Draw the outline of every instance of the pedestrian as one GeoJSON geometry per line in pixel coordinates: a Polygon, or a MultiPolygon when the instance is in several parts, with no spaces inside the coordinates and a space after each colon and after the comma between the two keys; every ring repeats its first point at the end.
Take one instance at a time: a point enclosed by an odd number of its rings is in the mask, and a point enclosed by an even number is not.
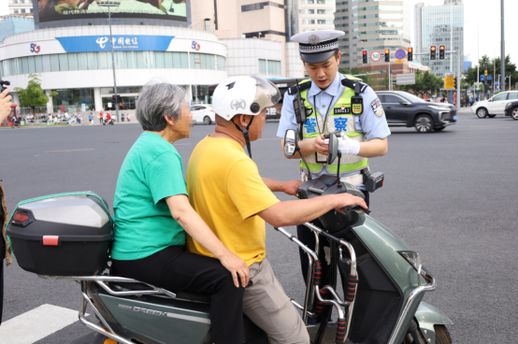
{"type": "Polygon", "coordinates": [[[98,117],[99,121],[100,126],[101,125],[104,125],[104,115],[102,109],[99,113],[98,117]]]}
{"type": "MultiPolygon", "coordinates": [[[[4,271],[4,258],[7,262],[7,264],[11,264],[11,257],[8,245],[5,229],[8,214],[6,207],[5,197],[2,185],[0,180],[0,225],[2,226],[0,230],[0,325],[2,321],[3,306],[4,286],[3,269],[4,271]]],[[[6,119],[11,112],[12,98],[9,94],[9,89],[6,89],[0,93],[0,123],[6,119]]]]}
{"type": "MultiPolygon", "coordinates": [[[[299,53],[306,72],[311,77],[288,89],[283,102],[277,135],[282,141],[288,128],[298,130],[300,139],[300,151],[305,161],[300,163],[300,176],[303,181],[323,175],[336,175],[339,169],[341,181],[357,186],[363,193],[367,206],[369,202],[369,195],[363,183],[368,171],[368,158],[386,155],[388,148],[388,137],[391,133],[389,129],[381,102],[371,87],[361,81],[349,79],[338,71],[341,59],[341,54],[338,44],[338,38],[344,35],[344,31],[332,30],[321,30],[300,33],[293,36],[291,40],[299,43],[299,53]],[[338,148],[343,158],[330,164],[325,163],[328,153],[328,142],[324,136],[340,133],[338,148]],[[302,108],[307,118],[303,121],[297,119],[294,108],[302,108]]],[[[304,226],[297,226],[298,238],[311,249],[315,249],[315,239],[313,233],[304,226]]],[[[305,253],[300,250],[300,256],[303,275],[307,273],[308,259],[305,253]]],[[[327,284],[327,267],[323,266],[322,286],[327,284]]],[[[315,225],[322,227],[316,220],[315,225]]],[[[321,254],[326,251],[321,249],[321,254]]],[[[327,244],[322,241],[321,245],[327,244]]]]}
{"type": "MultiPolygon", "coordinates": [[[[276,105],[282,96],[276,86],[261,77],[235,76],[222,81],[214,90],[212,105],[216,114],[214,131],[198,143],[192,153],[186,174],[188,191],[192,205],[226,247],[243,259],[250,268],[250,284],[243,292],[243,312],[265,332],[270,344],[310,344],[310,338],[303,321],[276,277],[267,258],[265,221],[275,227],[301,224],[334,209],[355,205],[367,207],[362,199],[346,193],[302,200],[280,201],[272,192],[279,191],[293,195],[300,184],[299,180],[285,181],[276,181],[261,177],[256,164],[251,158],[251,143],[261,137],[265,122],[267,108],[276,105]]],[[[188,238],[188,247],[192,252],[212,256],[197,238],[188,238]]]]}
{"type": "Polygon", "coordinates": [[[88,121],[90,125],[93,125],[94,121],[93,123],[93,115],[91,111],[88,115],[88,121]]]}

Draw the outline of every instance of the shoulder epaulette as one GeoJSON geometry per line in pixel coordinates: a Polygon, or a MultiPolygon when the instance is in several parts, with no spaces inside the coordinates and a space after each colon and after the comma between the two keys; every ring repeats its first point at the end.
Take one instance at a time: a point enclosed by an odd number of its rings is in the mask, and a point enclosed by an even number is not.
{"type": "Polygon", "coordinates": [[[349,78],[345,78],[341,80],[342,85],[346,87],[350,88],[354,90],[358,93],[363,93],[368,86],[367,84],[361,81],[348,79],[349,78]]]}
{"type": "Polygon", "coordinates": [[[289,95],[293,95],[297,93],[310,88],[311,86],[311,80],[305,80],[288,88],[288,93],[289,95]]]}

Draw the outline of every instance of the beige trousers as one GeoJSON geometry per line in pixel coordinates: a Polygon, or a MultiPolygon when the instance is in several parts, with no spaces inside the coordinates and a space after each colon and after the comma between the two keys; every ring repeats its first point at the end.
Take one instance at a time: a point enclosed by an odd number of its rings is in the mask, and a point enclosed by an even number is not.
{"type": "Polygon", "coordinates": [[[250,279],[252,283],[245,290],[243,298],[243,311],[255,324],[266,332],[270,344],[306,344],[310,343],[309,335],[305,326],[298,312],[292,304],[276,277],[269,263],[266,259],[261,262],[250,266],[250,279]]]}

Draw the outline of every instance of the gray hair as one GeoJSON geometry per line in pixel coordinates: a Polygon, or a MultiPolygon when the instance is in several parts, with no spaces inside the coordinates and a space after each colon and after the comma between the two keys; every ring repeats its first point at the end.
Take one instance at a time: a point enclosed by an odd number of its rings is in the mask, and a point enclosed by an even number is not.
{"type": "Polygon", "coordinates": [[[163,116],[168,116],[176,120],[180,119],[182,105],[186,102],[186,95],[185,90],[178,86],[169,83],[161,82],[159,83],[149,83],[144,86],[138,98],[136,106],[136,118],[144,130],[155,131],[160,131],[166,128],[166,122],[163,116]]]}

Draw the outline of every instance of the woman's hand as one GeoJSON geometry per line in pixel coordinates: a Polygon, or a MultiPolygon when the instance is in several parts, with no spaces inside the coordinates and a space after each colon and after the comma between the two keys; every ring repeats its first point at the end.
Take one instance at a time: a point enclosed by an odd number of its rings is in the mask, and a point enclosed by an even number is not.
{"type": "Polygon", "coordinates": [[[245,262],[240,258],[236,255],[229,251],[228,253],[219,258],[222,265],[231,273],[235,287],[239,288],[240,286],[245,287],[249,284],[249,269],[245,262]]]}

